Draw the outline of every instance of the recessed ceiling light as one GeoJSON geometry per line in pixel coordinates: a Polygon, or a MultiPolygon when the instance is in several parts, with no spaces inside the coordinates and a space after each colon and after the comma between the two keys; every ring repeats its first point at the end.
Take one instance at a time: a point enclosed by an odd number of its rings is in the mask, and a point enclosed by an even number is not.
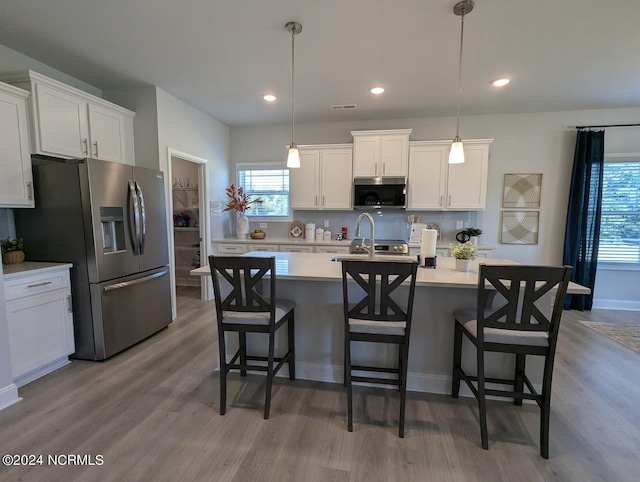
{"type": "Polygon", "coordinates": [[[497,87],[501,87],[507,85],[510,81],[510,79],[506,78],[502,78],[493,81],[492,84],[493,85],[497,87]]]}
{"type": "Polygon", "coordinates": [[[385,90],[384,88],[380,87],[373,87],[370,92],[375,95],[379,95],[383,93],[385,90]]]}
{"type": "Polygon", "coordinates": [[[263,99],[268,102],[273,102],[277,99],[275,95],[269,94],[265,94],[264,96],[263,94],[263,99]]]}

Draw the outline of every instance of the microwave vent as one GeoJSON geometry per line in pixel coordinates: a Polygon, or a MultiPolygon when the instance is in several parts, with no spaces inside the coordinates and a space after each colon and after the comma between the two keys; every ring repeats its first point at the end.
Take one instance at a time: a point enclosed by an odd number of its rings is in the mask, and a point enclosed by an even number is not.
{"type": "Polygon", "coordinates": [[[358,104],[344,104],[340,105],[331,105],[330,108],[332,110],[351,110],[356,109],[357,105],[358,104]]]}

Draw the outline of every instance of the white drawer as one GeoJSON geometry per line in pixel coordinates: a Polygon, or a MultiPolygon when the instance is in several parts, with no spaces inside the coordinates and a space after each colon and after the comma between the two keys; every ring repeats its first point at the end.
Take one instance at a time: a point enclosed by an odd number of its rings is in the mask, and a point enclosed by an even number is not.
{"type": "Polygon", "coordinates": [[[279,251],[282,252],[298,252],[311,253],[315,252],[313,246],[299,246],[285,245],[281,245],[279,251]]]}
{"type": "Polygon", "coordinates": [[[53,291],[65,288],[70,289],[69,275],[69,271],[66,267],[63,271],[43,274],[20,277],[15,279],[5,280],[5,296],[7,301],[24,297],[53,291]]]}
{"type": "Polygon", "coordinates": [[[247,245],[247,252],[252,251],[264,251],[277,252],[278,250],[278,245],[256,244],[249,244],[251,245],[247,245]]]}
{"type": "Polygon", "coordinates": [[[348,254],[350,250],[350,248],[345,246],[316,246],[316,253],[329,253],[348,254]]]}
{"type": "Polygon", "coordinates": [[[242,244],[217,244],[217,254],[244,254],[247,250],[246,245],[242,244]]]}

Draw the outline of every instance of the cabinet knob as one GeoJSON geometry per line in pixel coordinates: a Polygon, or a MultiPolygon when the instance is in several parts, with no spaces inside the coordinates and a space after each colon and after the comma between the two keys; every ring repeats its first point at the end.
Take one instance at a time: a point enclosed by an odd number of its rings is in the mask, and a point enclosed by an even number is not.
{"type": "Polygon", "coordinates": [[[318,204],[318,197],[319,196],[315,195],[315,199],[314,204],[316,207],[318,204]]]}
{"type": "Polygon", "coordinates": [[[440,195],[440,205],[442,208],[443,204],[443,195],[440,195]]]}
{"type": "Polygon", "coordinates": [[[98,151],[98,143],[96,140],[93,144],[95,148],[95,156],[97,157],[99,156],[98,151]]]}
{"type": "Polygon", "coordinates": [[[84,147],[83,152],[88,155],[89,154],[88,149],[88,140],[89,139],[85,138],[82,140],[84,147]]]}
{"type": "Polygon", "coordinates": [[[322,206],[325,206],[325,195],[323,195],[322,198],[322,206]]]}
{"type": "Polygon", "coordinates": [[[26,183],[27,188],[28,200],[31,201],[33,201],[33,186],[31,181],[30,181],[26,183]]]}
{"type": "Polygon", "coordinates": [[[452,204],[452,195],[450,194],[448,200],[448,202],[449,208],[452,204]]]}

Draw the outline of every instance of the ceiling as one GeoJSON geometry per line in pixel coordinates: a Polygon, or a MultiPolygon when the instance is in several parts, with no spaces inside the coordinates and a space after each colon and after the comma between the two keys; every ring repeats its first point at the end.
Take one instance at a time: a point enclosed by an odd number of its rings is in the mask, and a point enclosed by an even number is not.
{"type": "MultiPolygon", "coordinates": [[[[303,32],[296,36],[296,122],[321,122],[447,116],[456,114],[460,18],[452,13],[454,0],[115,0],[104,1],[68,0],[1,0],[0,43],[103,90],[134,85],[155,85],[230,126],[290,122],[291,37],[283,25],[292,19],[303,23],[303,32]],[[329,105],[357,103],[354,111],[331,111],[329,105]],[[269,92],[279,97],[274,104],[265,104],[260,95],[269,92]],[[368,92],[374,85],[382,85],[387,91],[377,98],[368,92]]],[[[640,6],[639,0],[476,0],[474,10],[466,17],[462,77],[462,115],[640,107],[640,29],[637,25],[640,6]],[[494,88],[489,81],[505,76],[512,78],[511,84],[501,89],[494,88]]]]}

